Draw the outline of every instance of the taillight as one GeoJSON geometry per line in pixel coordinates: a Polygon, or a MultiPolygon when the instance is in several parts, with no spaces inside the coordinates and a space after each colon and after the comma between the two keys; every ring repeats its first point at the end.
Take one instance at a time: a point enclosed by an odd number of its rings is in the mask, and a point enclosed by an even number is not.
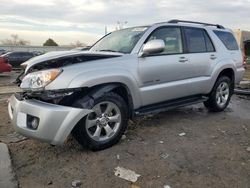
{"type": "Polygon", "coordinates": [[[245,66],[246,64],[245,50],[245,47],[243,45],[243,50],[242,54],[243,60],[242,65],[245,66]]]}

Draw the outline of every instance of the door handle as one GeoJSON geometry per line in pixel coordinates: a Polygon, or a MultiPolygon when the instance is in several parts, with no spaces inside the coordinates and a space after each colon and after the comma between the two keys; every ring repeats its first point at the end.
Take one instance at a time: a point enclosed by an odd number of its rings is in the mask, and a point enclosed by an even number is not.
{"type": "Polygon", "coordinates": [[[184,63],[188,61],[189,60],[185,57],[180,57],[179,60],[179,62],[184,63]]]}
{"type": "Polygon", "coordinates": [[[211,55],[210,58],[211,60],[215,60],[217,57],[215,55],[211,55]]]}

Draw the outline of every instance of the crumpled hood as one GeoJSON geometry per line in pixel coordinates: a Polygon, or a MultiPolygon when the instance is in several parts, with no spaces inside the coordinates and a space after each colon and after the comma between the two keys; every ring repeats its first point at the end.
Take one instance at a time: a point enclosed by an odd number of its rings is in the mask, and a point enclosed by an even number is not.
{"type": "Polygon", "coordinates": [[[29,72],[47,69],[53,68],[57,68],[61,67],[78,63],[84,63],[82,62],[97,60],[110,58],[119,57],[123,55],[122,53],[106,52],[85,51],[75,52],[77,51],[58,51],[54,52],[49,52],[43,55],[38,56],[31,59],[21,65],[25,65],[26,69],[25,70],[25,74],[29,72]]]}

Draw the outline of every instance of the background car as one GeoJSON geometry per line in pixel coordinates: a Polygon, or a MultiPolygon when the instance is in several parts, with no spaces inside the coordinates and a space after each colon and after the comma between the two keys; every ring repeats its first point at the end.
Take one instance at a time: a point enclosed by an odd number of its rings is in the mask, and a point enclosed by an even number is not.
{"type": "Polygon", "coordinates": [[[84,47],[79,47],[71,49],[71,51],[86,51],[90,49],[91,47],[92,46],[88,46],[84,47]]]}
{"type": "Polygon", "coordinates": [[[7,52],[3,49],[0,49],[0,55],[5,54],[7,52]]]}
{"type": "Polygon", "coordinates": [[[36,56],[38,56],[44,54],[44,52],[36,51],[31,52],[36,56]]]}
{"type": "Polygon", "coordinates": [[[13,66],[14,67],[19,67],[21,63],[22,63],[30,59],[36,55],[32,52],[9,52],[1,56],[4,57],[7,61],[7,62],[13,66]]]}
{"type": "Polygon", "coordinates": [[[0,57],[0,73],[5,72],[10,72],[12,70],[12,66],[11,65],[7,63],[6,59],[4,57],[0,57]]]}

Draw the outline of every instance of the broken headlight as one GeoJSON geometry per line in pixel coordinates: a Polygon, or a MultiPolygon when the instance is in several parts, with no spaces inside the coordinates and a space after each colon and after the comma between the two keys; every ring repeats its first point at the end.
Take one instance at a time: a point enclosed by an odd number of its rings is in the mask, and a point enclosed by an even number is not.
{"type": "Polygon", "coordinates": [[[41,71],[30,73],[23,78],[22,81],[22,82],[20,87],[25,90],[30,90],[28,89],[35,90],[40,90],[42,89],[58,77],[62,71],[62,69],[51,69],[49,70],[41,71]]]}

